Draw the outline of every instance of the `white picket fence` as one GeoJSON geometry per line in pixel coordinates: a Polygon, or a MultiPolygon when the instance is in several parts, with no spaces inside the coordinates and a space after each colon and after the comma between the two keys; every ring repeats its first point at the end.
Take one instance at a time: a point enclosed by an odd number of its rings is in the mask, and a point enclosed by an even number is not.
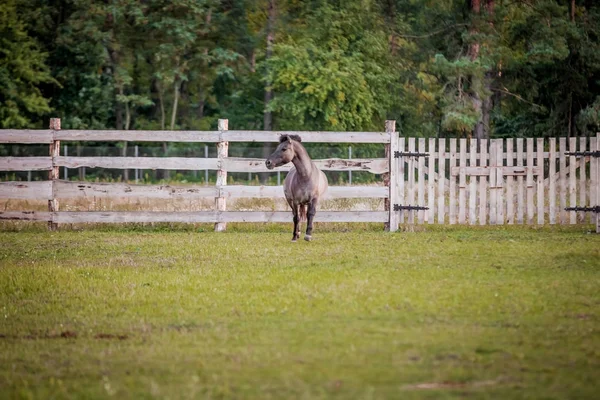
{"type": "Polygon", "coordinates": [[[385,147],[386,159],[331,159],[314,160],[324,171],[364,171],[384,175],[385,186],[330,186],[328,198],[383,198],[386,207],[379,211],[319,211],[314,220],[320,222],[381,222],[393,231],[403,224],[555,224],[596,223],[600,232],[600,212],[565,211],[567,207],[594,207],[600,205],[600,134],[591,138],[498,139],[486,140],[403,138],[397,134],[394,121],[387,121],[385,132],[322,132],[240,131],[228,130],[228,120],[219,120],[218,131],[108,131],[60,130],[60,120],[53,119],[49,130],[0,130],[0,144],[49,144],[49,155],[42,157],[0,157],[0,171],[48,170],[48,181],[26,182],[18,181],[0,182],[0,199],[42,199],[48,201],[48,212],[24,210],[0,212],[0,220],[48,221],[51,230],[63,223],[183,222],[194,223],[215,223],[215,230],[224,230],[227,222],[290,222],[290,212],[227,211],[227,200],[234,198],[283,198],[282,186],[261,186],[227,185],[227,172],[267,172],[263,159],[228,157],[228,142],[277,142],[280,134],[299,134],[305,142],[338,143],[378,143],[385,147]],[[154,157],[81,157],[60,155],[60,141],[196,142],[217,144],[217,158],[154,157]],[[176,186],[64,181],[59,179],[59,167],[75,168],[86,167],[125,169],[217,170],[217,181],[215,186],[198,185],[176,186]],[[214,198],[214,211],[176,212],[60,211],[60,201],[81,197],[94,198],[110,197],[167,199],[186,198],[214,198]],[[568,154],[583,151],[583,155],[568,154]]]}
{"type": "Polygon", "coordinates": [[[401,211],[399,223],[424,223],[485,225],[490,224],[574,224],[588,221],[594,224],[598,213],[564,210],[570,207],[594,207],[600,205],[600,182],[599,133],[596,137],[564,138],[493,139],[489,140],[399,138],[399,153],[404,154],[402,162],[398,163],[397,195],[399,204],[425,206],[427,210],[401,211]]]}

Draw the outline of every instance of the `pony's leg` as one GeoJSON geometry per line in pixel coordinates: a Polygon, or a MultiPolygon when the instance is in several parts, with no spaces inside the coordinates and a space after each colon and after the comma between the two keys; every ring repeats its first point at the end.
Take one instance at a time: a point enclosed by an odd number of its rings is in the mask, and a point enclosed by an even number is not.
{"type": "Polygon", "coordinates": [[[316,201],[312,200],[308,205],[307,216],[307,226],[306,233],[304,237],[305,241],[311,241],[312,237],[313,223],[313,219],[316,213],[316,201]]]}
{"type": "Polygon", "coordinates": [[[293,218],[294,226],[293,231],[293,235],[292,242],[296,242],[300,235],[299,222],[300,222],[299,209],[300,206],[296,205],[292,205],[293,218]]]}

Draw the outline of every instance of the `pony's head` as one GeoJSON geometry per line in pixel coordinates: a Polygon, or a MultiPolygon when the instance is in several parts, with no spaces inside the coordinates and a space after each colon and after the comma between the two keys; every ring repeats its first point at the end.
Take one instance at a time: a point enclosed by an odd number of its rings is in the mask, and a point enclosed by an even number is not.
{"type": "Polygon", "coordinates": [[[294,142],[301,142],[301,138],[297,135],[281,135],[279,140],[279,144],[275,151],[266,159],[265,163],[267,168],[270,169],[284,165],[292,161],[296,155],[296,151],[295,149],[294,142]]]}

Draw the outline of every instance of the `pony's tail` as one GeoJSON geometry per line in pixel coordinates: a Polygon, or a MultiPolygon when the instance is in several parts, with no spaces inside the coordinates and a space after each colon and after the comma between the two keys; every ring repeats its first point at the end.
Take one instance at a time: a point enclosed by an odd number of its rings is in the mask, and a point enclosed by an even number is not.
{"type": "Polygon", "coordinates": [[[300,205],[299,208],[299,214],[300,222],[305,222],[307,219],[307,205],[300,205]]]}

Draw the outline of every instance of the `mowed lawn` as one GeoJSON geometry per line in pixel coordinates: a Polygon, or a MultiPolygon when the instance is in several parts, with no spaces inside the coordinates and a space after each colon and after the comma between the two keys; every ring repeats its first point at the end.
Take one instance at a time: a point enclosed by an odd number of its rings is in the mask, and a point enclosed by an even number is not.
{"type": "Polygon", "coordinates": [[[585,228],[427,228],[420,232],[390,234],[360,225],[338,232],[323,225],[316,228],[313,242],[290,243],[291,226],[234,227],[225,233],[187,229],[95,229],[49,233],[40,229],[0,233],[0,398],[83,398],[366,399],[458,398],[539,399],[597,399],[600,393],[600,235],[588,233],[585,228]]]}

